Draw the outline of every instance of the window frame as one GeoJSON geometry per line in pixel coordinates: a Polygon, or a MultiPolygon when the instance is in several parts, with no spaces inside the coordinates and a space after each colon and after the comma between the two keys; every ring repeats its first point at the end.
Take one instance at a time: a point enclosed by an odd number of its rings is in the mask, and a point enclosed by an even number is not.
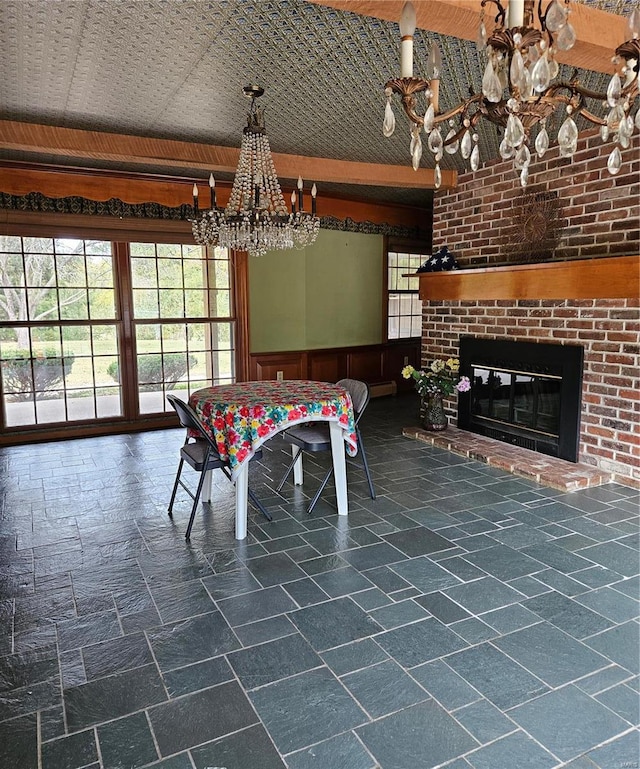
{"type": "MultiPolygon", "coordinates": [[[[105,240],[111,242],[114,263],[116,302],[116,323],[120,324],[120,354],[123,368],[127,373],[122,383],[122,416],[92,419],[86,422],[54,423],[0,427],[0,445],[8,445],[44,440],[125,432],[171,426],[175,421],[174,412],[140,414],[138,406],[132,287],[129,257],[129,242],[193,245],[189,224],[181,221],[164,222],[129,220],[113,220],[102,217],[50,214],[26,212],[12,212],[11,221],[0,224],[0,234],[25,237],[68,238],[83,240],[105,240]]],[[[230,290],[230,316],[223,321],[231,323],[234,342],[235,381],[245,381],[249,369],[248,352],[248,285],[247,254],[232,251],[229,256],[230,290]]],[[[185,317],[178,320],[188,324],[192,319],[185,317]]],[[[214,322],[220,318],[207,318],[206,322],[214,322]]],[[[193,321],[203,322],[201,317],[193,321]]]]}
{"type": "Polygon", "coordinates": [[[391,316],[390,311],[391,294],[410,295],[414,296],[419,294],[419,287],[412,289],[391,289],[389,283],[389,253],[401,253],[419,256],[421,264],[432,252],[431,242],[396,238],[386,238],[385,243],[383,265],[383,293],[384,297],[383,326],[383,339],[388,343],[404,343],[410,340],[416,340],[421,338],[421,332],[417,335],[389,337],[389,320],[391,316]]]}

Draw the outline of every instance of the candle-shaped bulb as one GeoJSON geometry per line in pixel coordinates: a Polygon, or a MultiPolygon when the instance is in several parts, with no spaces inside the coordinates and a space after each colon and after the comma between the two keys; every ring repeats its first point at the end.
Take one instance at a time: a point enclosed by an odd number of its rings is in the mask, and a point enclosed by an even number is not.
{"type": "Polygon", "coordinates": [[[198,197],[198,188],[196,183],[194,183],[192,192],[194,199],[197,199],[198,197]]]}
{"type": "Polygon", "coordinates": [[[215,188],[215,179],[212,173],[210,173],[209,181],[209,185],[211,189],[215,188]]]}
{"type": "Polygon", "coordinates": [[[311,189],[311,192],[312,198],[316,198],[317,194],[317,188],[315,183],[314,183],[311,189]]]}
{"type": "Polygon", "coordinates": [[[296,195],[295,191],[292,191],[291,196],[292,213],[295,213],[296,205],[296,195]]]}
{"type": "Polygon", "coordinates": [[[312,215],[316,216],[316,204],[317,188],[315,183],[314,183],[311,189],[312,203],[312,215]]]}
{"type": "Polygon", "coordinates": [[[303,181],[300,175],[297,182],[298,194],[298,207],[299,211],[303,211],[303,181]]]}
{"type": "Polygon", "coordinates": [[[406,2],[402,9],[399,25],[400,27],[400,33],[402,37],[409,36],[413,36],[416,28],[416,14],[414,6],[411,2],[406,2]]]}
{"type": "Polygon", "coordinates": [[[209,183],[211,198],[211,209],[216,209],[216,199],[215,182],[215,178],[211,172],[209,179],[209,183]]]}
{"type": "Polygon", "coordinates": [[[427,79],[431,80],[440,79],[440,75],[442,67],[442,59],[439,47],[435,39],[432,43],[427,62],[426,71],[427,79]]]}

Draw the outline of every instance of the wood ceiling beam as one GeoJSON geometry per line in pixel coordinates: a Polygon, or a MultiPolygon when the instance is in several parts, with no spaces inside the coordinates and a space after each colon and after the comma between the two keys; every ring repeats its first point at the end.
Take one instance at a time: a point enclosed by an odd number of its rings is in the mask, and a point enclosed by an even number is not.
{"type": "MultiPolygon", "coordinates": [[[[611,59],[616,48],[629,37],[625,18],[576,2],[570,4],[571,12],[570,19],[578,39],[570,51],[557,51],[558,62],[593,71],[613,74],[611,59]]],[[[444,35],[472,41],[476,40],[479,21],[480,0],[412,0],[416,11],[417,27],[444,35]]],[[[397,23],[405,0],[308,0],[313,3],[397,23]]],[[[487,17],[491,18],[491,5],[487,17]]],[[[389,72],[389,77],[398,74],[389,72]]],[[[486,28],[491,31],[490,23],[486,28]]]]}
{"type": "MultiPolygon", "coordinates": [[[[121,163],[198,169],[208,172],[236,173],[240,149],[228,147],[163,139],[81,130],[12,121],[0,121],[0,149],[42,153],[59,157],[112,161],[121,163]]],[[[415,172],[411,166],[388,165],[274,153],[273,158],[279,178],[294,180],[300,175],[308,181],[420,189],[434,189],[434,169],[422,168],[415,172]]],[[[457,182],[457,171],[442,170],[442,189],[453,188],[457,182]]]]}

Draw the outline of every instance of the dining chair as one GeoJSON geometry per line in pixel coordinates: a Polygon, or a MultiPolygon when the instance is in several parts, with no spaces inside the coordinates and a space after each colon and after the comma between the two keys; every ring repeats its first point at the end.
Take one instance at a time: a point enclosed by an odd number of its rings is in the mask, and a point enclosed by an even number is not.
{"type": "MultiPolygon", "coordinates": [[[[297,451],[293,449],[293,457],[276,491],[281,490],[294,467],[302,452],[331,451],[330,429],[327,422],[311,422],[294,426],[283,433],[283,439],[293,447],[297,447],[297,451]]],[[[375,492],[368,464],[363,440],[359,427],[359,422],[370,400],[369,385],[359,380],[344,378],[335,383],[349,392],[353,405],[355,420],[355,430],[357,437],[358,447],[369,488],[371,499],[377,498],[375,492]]],[[[307,511],[310,515],[333,473],[333,465],[331,465],[315,495],[307,511]]]]}
{"type": "MultiPolygon", "coordinates": [[[[181,486],[193,500],[193,504],[186,532],[185,539],[189,540],[199,500],[205,481],[207,473],[215,469],[220,469],[228,479],[232,480],[231,473],[228,462],[220,457],[216,445],[207,432],[195,411],[186,403],[174,395],[168,394],[167,399],[176,412],[181,425],[187,430],[185,441],[180,450],[180,459],[171,497],[168,509],[169,516],[172,517],[172,511],[178,487],[181,486]],[[200,474],[197,490],[193,492],[183,481],[181,477],[183,467],[185,462],[200,474]],[[199,437],[191,438],[191,432],[196,432],[199,437]]],[[[251,489],[248,489],[248,496],[253,505],[271,522],[272,517],[251,489]]],[[[257,451],[251,459],[260,459],[263,452],[257,451]]]]}

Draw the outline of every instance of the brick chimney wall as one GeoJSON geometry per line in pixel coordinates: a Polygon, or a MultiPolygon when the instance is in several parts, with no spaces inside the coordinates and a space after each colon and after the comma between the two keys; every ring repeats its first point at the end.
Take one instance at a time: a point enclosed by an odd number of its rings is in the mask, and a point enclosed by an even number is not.
{"type": "MultiPolygon", "coordinates": [[[[617,481],[640,486],[640,317],[638,300],[619,299],[423,301],[422,365],[437,357],[457,355],[460,335],[562,344],[580,344],[585,348],[579,461],[614,473],[617,481]]],[[[597,134],[580,139],[574,162],[559,156],[557,147],[531,166],[529,188],[557,191],[562,228],[554,259],[567,259],[640,254],[640,161],[637,131],[632,146],[623,152],[623,166],[618,176],[609,175],[606,165],[612,144],[603,145],[597,134]]],[[[521,191],[518,177],[510,161],[490,162],[474,174],[460,175],[457,189],[434,196],[433,250],[445,243],[463,267],[478,264],[505,262],[505,232],[512,226],[511,207],[521,191]]],[[[449,401],[449,414],[455,419],[455,401],[449,401]]]]}

